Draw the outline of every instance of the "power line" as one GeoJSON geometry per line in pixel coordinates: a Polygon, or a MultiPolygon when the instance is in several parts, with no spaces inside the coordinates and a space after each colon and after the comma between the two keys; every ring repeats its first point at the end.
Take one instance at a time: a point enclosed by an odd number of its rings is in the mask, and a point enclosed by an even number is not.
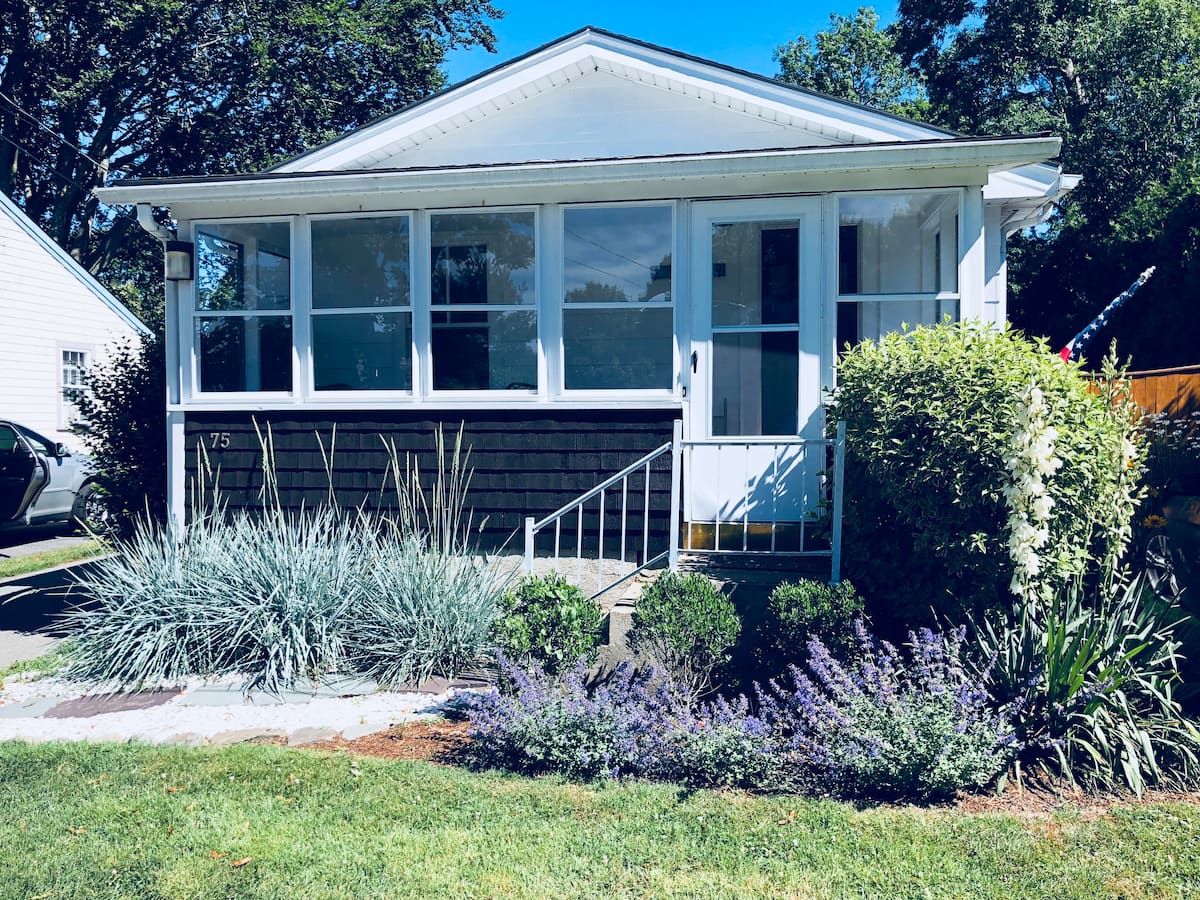
{"type": "Polygon", "coordinates": [[[102,170],[107,171],[107,165],[96,160],[82,149],[69,141],[64,137],[47,126],[31,113],[24,109],[10,97],[0,91],[0,98],[19,114],[24,116],[66,146],[74,150],[81,156],[102,170]]]}
{"type": "Polygon", "coordinates": [[[569,228],[565,228],[566,233],[592,244],[602,250],[612,255],[625,260],[653,272],[653,267],[631,257],[625,255],[601,244],[594,240],[569,228]]]}

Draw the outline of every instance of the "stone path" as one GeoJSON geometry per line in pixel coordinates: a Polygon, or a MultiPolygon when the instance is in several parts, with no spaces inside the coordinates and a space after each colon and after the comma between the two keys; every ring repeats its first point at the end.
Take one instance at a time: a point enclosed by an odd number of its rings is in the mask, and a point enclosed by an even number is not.
{"type": "Polygon", "coordinates": [[[134,741],[160,744],[223,745],[261,739],[284,739],[291,746],[328,740],[338,735],[350,740],[417,718],[440,715],[457,692],[479,686],[480,682],[434,679],[410,690],[382,691],[373,683],[348,680],[330,680],[309,691],[289,691],[278,696],[259,693],[243,695],[240,678],[198,679],[141,693],[92,691],[79,684],[55,678],[29,678],[16,675],[0,687],[0,740],[125,742],[134,741]]]}

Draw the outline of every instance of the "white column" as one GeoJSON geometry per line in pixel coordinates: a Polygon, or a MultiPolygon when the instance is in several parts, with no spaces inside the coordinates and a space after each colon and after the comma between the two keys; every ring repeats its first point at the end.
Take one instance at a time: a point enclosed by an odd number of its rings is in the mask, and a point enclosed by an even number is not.
{"type": "Polygon", "coordinates": [[[538,279],[538,289],[536,297],[537,310],[539,397],[543,399],[560,397],[563,387],[562,342],[564,310],[563,255],[563,208],[552,204],[540,207],[538,218],[539,239],[536,243],[538,279]]]}
{"type": "Polygon", "coordinates": [[[962,319],[985,319],[984,289],[985,281],[984,211],[982,186],[976,185],[967,187],[964,192],[960,229],[959,287],[962,319]]]}
{"type": "Polygon", "coordinates": [[[984,292],[985,320],[1001,327],[1007,319],[1006,299],[1007,293],[1007,272],[1005,246],[1005,239],[1002,226],[1002,209],[998,206],[986,206],[984,214],[985,236],[985,275],[986,279],[984,292]]]}

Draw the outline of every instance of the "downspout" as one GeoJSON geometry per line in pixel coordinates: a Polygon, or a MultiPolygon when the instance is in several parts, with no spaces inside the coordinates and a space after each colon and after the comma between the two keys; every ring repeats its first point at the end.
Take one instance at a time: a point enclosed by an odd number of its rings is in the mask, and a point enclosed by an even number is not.
{"type": "MultiPolygon", "coordinates": [[[[181,396],[181,375],[178,339],[178,284],[164,277],[165,349],[166,387],[164,400],[166,404],[167,490],[167,521],[181,529],[185,523],[184,485],[185,481],[184,414],[177,409],[181,396]]],[[[164,243],[168,241],[176,239],[176,232],[158,223],[154,218],[152,205],[140,202],[136,207],[137,220],[142,229],[164,243]]]]}

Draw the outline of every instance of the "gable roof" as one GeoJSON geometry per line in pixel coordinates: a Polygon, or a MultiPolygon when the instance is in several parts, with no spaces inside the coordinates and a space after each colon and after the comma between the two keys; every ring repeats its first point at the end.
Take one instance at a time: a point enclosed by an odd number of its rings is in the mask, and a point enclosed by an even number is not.
{"type": "MultiPolygon", "coordinates": [[[[695,110],[754,118],[789,136],[762,146],[802,146],[870,143],[962,137],[956,133],[707,60],[594,27],[587,26],[275,166],[269,172],[300,172],[403,167],[404,153],[487,120],[502,112],[599,74],[697,101],[695,110]]],[[[756,149],[732,146],[723,149],[756,149]]]]}
{"type": "Polygon", "coordinates": [[[143,335],[151,335],[150,330],[126,307],[77,262],[72,256],[53,240],[38,226],[4,193],[0,192],[0,213],[4,214],[40,246],[87,290],[131,328],[143,335]]]}

